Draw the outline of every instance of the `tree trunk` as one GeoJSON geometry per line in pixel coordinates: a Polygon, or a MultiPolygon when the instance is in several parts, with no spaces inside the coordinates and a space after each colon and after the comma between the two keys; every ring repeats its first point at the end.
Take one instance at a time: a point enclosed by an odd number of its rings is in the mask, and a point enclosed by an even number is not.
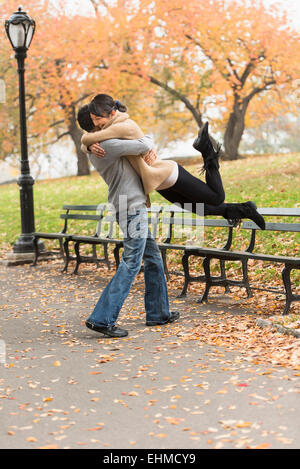
{"type": "Polygon", "coordinates": [[[81,137],[83,133],[78,127],[76,123],[75,114],[69,121],[68,131],[74,143],[76,149],[77,159],[77,176],[90,175],[90,170],[89,161],[87,156],[81,149],[81,137]]]}
{"type": "Polygon", "coordinates": [[[237,96],[235,96],[234,106],[229,118],[225,132],[224,137],[224,142],[225,152],[224,159],[230,160],[234,160],[240,158],[238,150],[243,134],[245,126],[245,114],[250,100],[244,99],[243,101],[237,96]]]}

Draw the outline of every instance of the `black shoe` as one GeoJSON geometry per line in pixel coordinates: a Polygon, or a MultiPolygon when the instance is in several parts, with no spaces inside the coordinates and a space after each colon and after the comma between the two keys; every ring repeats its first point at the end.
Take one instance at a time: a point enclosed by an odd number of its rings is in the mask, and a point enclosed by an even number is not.
{"type": "Polygon", "coordinates": [[[204,164],[201,173],[211,168],[219,169],[219,164],[218,159],[220,154],[221,146],[222,145],[218,144],[216,150],[215,150],[208,133],[208,122],[207,121],[203,127],[200,130],[197,137],[193,143],[193,147],[197,150],[202,153],[204,164]]]}
{"type": "Polygon", "coordinates": [[[226,212],[225,216],[234,226],[243,218],[247,218],[253,221],[258,225],[261,230],[265,230],[265,222],[263,217],[257,211],[257,207],[255,203],[251,201],[247,201],[249,202],[243,203],[227,204],[226,212]]]}
{"type": "Polygon", "coordinates": [[[163,325],[174,322],[175,321],[179,319],[180,315],[181,314],[177,311],[170,313],[170,317],[165,322],[147,321],[146,320],[146,325],[149,326],[163,325]]]}
{"type": "Polygon", "coordinates": [[[203,127],[199,130],[198,135],[193,144],[193,147],[198,151],[202,153],[205,149],[206,147],[206,143],[208,135],[208,122],[206,122],[203,127]]]}
{"type": "Polygon", "coordinates": [[[115,337],[119,338],[121,337],[125,337],[128,335],[128,331],[115,326],[98,326],[88,321],[85,322],[86,327],[94,331],[99,332],[109,337],[115,337]]]}

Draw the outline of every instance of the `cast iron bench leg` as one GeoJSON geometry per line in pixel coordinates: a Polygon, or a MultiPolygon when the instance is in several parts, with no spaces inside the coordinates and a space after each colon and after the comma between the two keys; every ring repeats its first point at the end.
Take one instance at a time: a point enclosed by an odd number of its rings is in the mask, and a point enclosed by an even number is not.
{"type": "Polygon", "coordinates": [[[70,258],[69,252],[69,248],[68,244],[70,240],[68,239],[66,239],[63,244],[64,251],[65,255],[65,264],[63,269],[62,272],[67,272],[68,268],[68,266],[70,258]]]}
{"type": "MultiPolygon", "coordinates": [[[[99,260],[97,256],[97,246],[98,245],[94,244],[92,246],[93,255],[91,259],[96,263],[97,268],[99,268],[101,263],[101,259],[99,260]]],[[[105,247],[107,247],[107,245],[105,244],[103,245],[104,251],[104,253],[105,259],[104,259],[107,265],[107,256],[105,254],[105,247]]],[[[109,264],[109,261],[108,262],[109,264]]],[[[109,266],[108,267],[109,269],[109,266]]]]}
{"type": "Polygon", "coordinates": [[[198,301],[198,303],[206,302],[208,298],[209,291],[212,284],[211,282],[210,269],[210,260],[212,260],[208,257],[205,257],[203,262],[203,266],[205,274],[206,283],[205,290],[202,296],[198,301]]]}
{"type": "Polygon", "coordinates": [[[292,267],[286,264],[282,272],[282,276],[286,294],[286,302],[284,310],[282,314],[287,315],[289,311],[291,303],[293,300],[293,296],[291,286],[290,273],[292,269],[292,267]]]}
{"type": "Polygon", "coordinates": [[[110,263],[108,255],[108,246],[106,243],[104,246],[104,255],[105,261],[109,270],[110,270],[110,263]]]}
{"type": "Polygon", "coordinates": [[[184,253],[182,257],[182,263],[184,271],[184,284],[183,288],[181,292],[178,296],[178,298],[182,297],[186,297],[186,294],[190,278],[189,271],[189,264],[188,260],[189,258],[189,254],[185,253],[184,253]]]}
{"type": "Polygon", "coordinates": [[[243,259],[242,261],[243,279],[247,293],[247,297],[249,298],[253,296],[251,290],[249,282],[248,274],[248,270],[247,266],[248,262],[248,259],[243,259]]]}
{"type": "Polygon", "coordinates": [[[81,262],[81,258],[79,248],[80,242],[77,241],[74,247],[76,255],[76,265],[74,271],[73,270],[72,274],[78,274],[78,269],[81,262]]]}
{"type": "Polygon", "coordinates": [[[96,245],[94,243],[92,246],[93,255],[92,258],[95,262],[98,269],[100,267],[100,263],[97,257],[96,245]]]}
{"type": "MultiPolygon", "coordinates": [[[[225,262],[224,260],[220,259],[220,268],[221,276],[222,280],[226,281],[226,277],[225,262]]],[[[225,289],[225,293],[230,293],[230,289],[228,284],[226,282],[224,286],[225,289]]]]}

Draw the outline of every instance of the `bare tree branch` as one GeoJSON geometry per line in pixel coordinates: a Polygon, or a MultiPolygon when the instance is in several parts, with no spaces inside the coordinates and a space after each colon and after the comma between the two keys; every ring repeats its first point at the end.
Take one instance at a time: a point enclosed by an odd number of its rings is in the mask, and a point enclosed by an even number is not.
{"type": "Polygon", "coordinates": [[[95,93],[88,93],[84,95],[77,100],[72,103],[74,105],[76,105],[88,97],[94,94],[95,93]]]}
{"type": "Polygon", "coordinates": [[[33,147],[34,149],[35,150],[36,150],[45,146],[52,145],[56,143],[61,139],[66,136],[69,135],[69,131],[66,131],[58,136],[57,138],[52,140],[45,143],[39,144],[33,147]]]}
{"type": "Polygon", "coordinates": [[[255,95],[260,93],[264,91],[269,87],[267,86],[271,86],[275,84],[276,84],[276,80],[271,80],[273,81],[266,82],[264,85],[264,86],[254,88],[250,94],[244,99],[250,101],[255,95]]]}
{"type": "Polygon", "coordinates": [[[61,120],[53,122],[53,123],[49,125],[49,127],[53,127],[60,124],[64,123],[65,121],[66,120],[62,119],[61,120]]]}
{"type": "Polygon", "coordinates": [[[242,85],[241,88],[244,86],[247,79],[251,72],[255,67],[255,66],[252,59],[246,66],[240,80],[242,85]]]}
{"type": "Polygon", "coordinates": [[[232,71],[232,72],[239,82],[241,82],[241,80],[235,68],[234,67],[232,62],[230,58],[228,58],[226,59],[232,71]]]}
{"type": "Polygon", "coordinates": [[[208,59],[212,61],[218,69],[219,73],[227,80],[231,75],[232,74],[228,72],[226,73],[222,70],[217,62],[211,55],[208,50],[205,49],[200,42],[200,41],[194,38],[188,34],[186,34],[185,37],[193,42],[194,42],[194,44],[198,46],[208,59]]]}
{"type": "Polygon", "coordinates": [[[177,99],[183,102],[185,105],[190,111],[194,117],[199,127],[203,126],[202,116],[201,114],[190,101],[187,97],[178,91],[173,88],[172,88],[166,83],[162,82],[156,78],[152,76],[149,76],[150,80],[150,82],[162,88],[177,99]]]}

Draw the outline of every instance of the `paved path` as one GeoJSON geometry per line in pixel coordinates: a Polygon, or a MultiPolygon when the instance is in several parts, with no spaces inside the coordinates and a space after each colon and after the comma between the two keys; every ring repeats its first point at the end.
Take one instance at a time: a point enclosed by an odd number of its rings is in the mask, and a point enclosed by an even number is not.
{"type": "MultiPolygon", "coordinates": [[[[300,448],[300,425],[299,372],[292,369],[254,363],[242,352],[214,346],[199,340],[186,340],[186,331],[198,326],[208,313],[208,306],[196,304],[196,295],[191,294],[183,301],[176,300],[177,291],[169,290],[172,307],[181,311],[181,321],[162,327],[146,327],[143,303],[142,277],[138,278],[120,316],[119,324],[129,330],[129,337],[121,340],[100,338],[99,334],[85,329],[84,322],[107,280],[107,270],[83,269],[78,277],[60,273],[60,264],[43,264],[33,269],[29,266],[0,267],[0,337],[6,346],[6,364],[0,363],[0,448],[58,448],[145,449],[250,448],[300,448]]],[[[209,311],[221,320],[220,307],[209,304],[209,311]]],[[[236,306],[231,310],[236,316],[250,314],[236,306]]]]}

